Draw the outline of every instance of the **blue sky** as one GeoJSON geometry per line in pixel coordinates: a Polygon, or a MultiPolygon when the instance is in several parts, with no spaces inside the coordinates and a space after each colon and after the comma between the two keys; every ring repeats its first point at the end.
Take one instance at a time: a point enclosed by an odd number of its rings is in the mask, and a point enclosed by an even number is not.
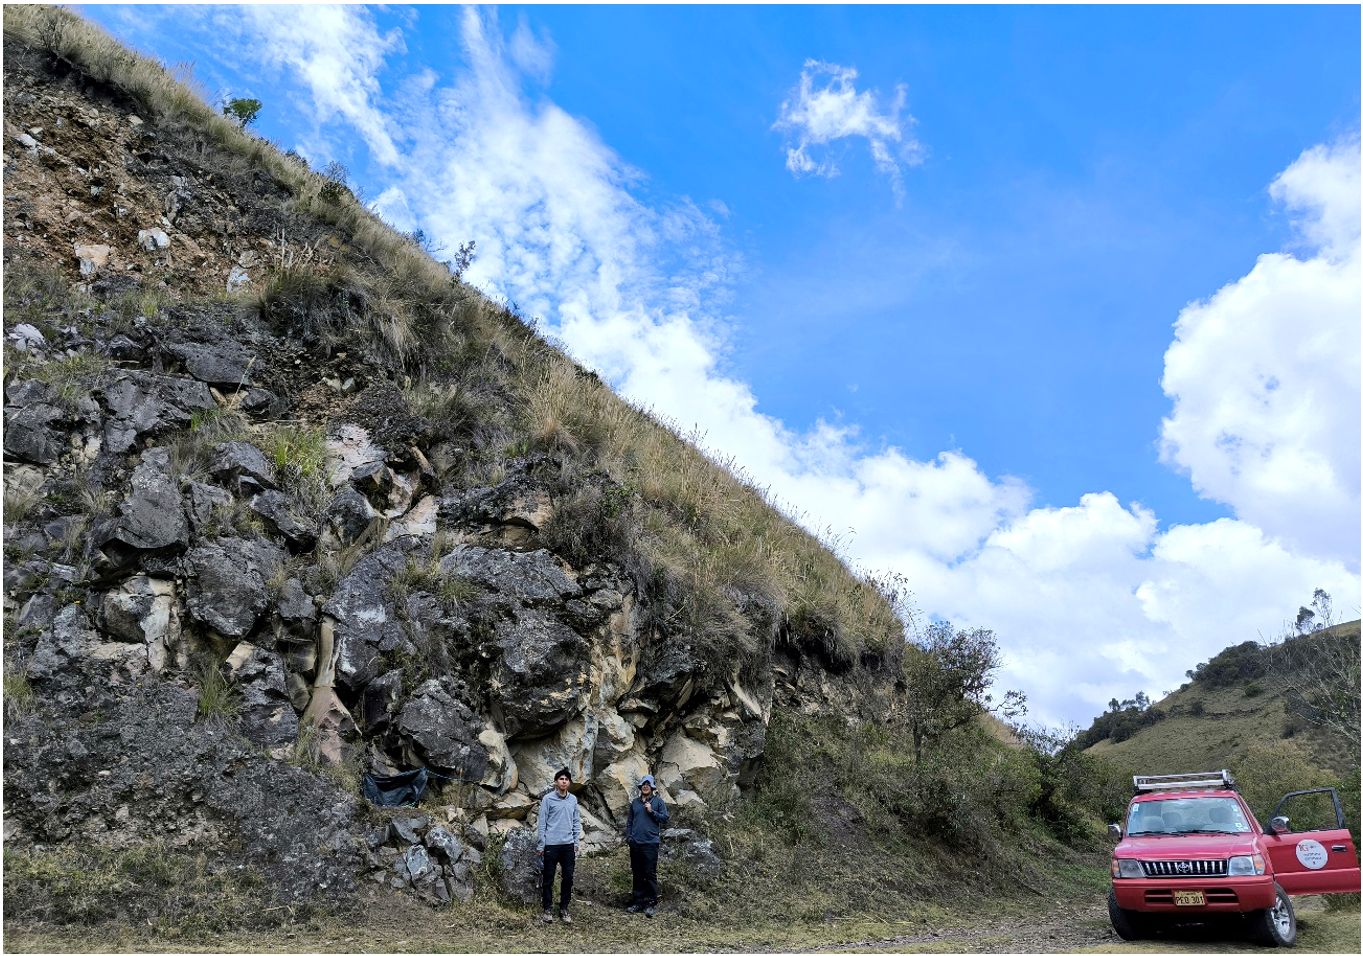
{"type": "Polygon", "coordinates": [[[857,565],[906,574],[924,613],[997,629],[1009,654],[1004,681],[1029,691],[1038,718],[1083,720],[1113,696],[1169,690],[1184,670],[1227,644],[1276,630],[1321,585],[1351,617],[1358,607],[1358,226],[1359,10],[1355,7],[1043,8],[631,8],[608,7],[162,8],[84,7],[116,35],[168,62],[190,61],[209,94],[254,95],[266,104],[257,131],[321,164],[337,158],[390,222],[481,248],[471,279],[520,305],[629,397],[703,433],[706,445],[737,459],[812,527],[832,529],[857,565]]]}

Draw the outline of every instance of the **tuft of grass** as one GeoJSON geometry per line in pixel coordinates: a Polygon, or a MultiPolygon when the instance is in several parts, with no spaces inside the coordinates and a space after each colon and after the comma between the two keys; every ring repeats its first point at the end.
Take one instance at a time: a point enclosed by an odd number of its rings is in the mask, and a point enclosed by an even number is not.
{"type": "Polygon", "coordinates": [[[22,671],[7,667],[3,677],[3,692],[4,710],[7,717],[12,718],[26,715],[32,712],[36,704],[36,694],[26,675],[22,671]]]}
{"type": "Polygon", "coordinates": [[[6,524],[13,525],[20,523],[26,519],[43,500],[43,496],[39,490],[27,490],[15,487],[11,484],[7,484],[4,489],[3,496],[3,516],[6,524]]]}
{"type": "Polygon", "coordinates": [[[78,353],[29,367],[30,377],[48,384],[51,388],[54,401],[66,408],[74,408],[80,398],[87,396],[102,374],[109,366],[109,361],[101,356],[84,353],[78,353]]]}
{"type": "Polygon", "coordinates": [[[240,694],[235,686],[224,676],[220,667],[214,662],[204,662],[199,669],[200,690],[197,708],[197,719],[210,723],[227,723],[236,717],[240,710],[241,704],[240,694]]]}

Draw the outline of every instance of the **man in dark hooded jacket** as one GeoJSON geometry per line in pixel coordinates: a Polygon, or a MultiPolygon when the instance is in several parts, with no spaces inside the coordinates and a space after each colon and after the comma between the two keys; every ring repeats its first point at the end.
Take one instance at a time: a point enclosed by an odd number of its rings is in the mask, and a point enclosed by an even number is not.
{"type": "Polygon", "coordinates": [[[629,805],[624,835],[629,846],[633,885],[633,899],[627,911],[633,913],[643,912],[648,917],[655,916],[658,896],[657,875],[657,863],[662,825],[666,823],[670,815],[665,803],[656,793],[654,777],[647,773],[640,781],[639,794],[629,805]]]}

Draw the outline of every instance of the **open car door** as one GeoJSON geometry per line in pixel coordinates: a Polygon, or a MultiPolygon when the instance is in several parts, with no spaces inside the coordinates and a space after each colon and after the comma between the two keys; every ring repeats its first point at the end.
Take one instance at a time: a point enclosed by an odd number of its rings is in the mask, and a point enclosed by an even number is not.
{"type": "Polygon", "coordinates": [[[1320,788],[1289,793],[1279,802],[1264,837],[1275,878],[1286,892],[1293,895],[1360,892],[1360,868],[1353,838],[1347,828],[1340,800],[1335,788],[1320,788]]]}

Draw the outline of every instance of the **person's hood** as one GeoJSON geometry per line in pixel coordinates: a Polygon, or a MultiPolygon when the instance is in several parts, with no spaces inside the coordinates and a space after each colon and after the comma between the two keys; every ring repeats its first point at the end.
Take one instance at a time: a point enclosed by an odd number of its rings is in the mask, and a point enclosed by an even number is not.
{"type": "Polygon", "coordinates": [[[657,786],[653,775],[649,774],[645,774],[640,780],[638,786],[641,790],[645,783],[656,790],[657,786]]]}

